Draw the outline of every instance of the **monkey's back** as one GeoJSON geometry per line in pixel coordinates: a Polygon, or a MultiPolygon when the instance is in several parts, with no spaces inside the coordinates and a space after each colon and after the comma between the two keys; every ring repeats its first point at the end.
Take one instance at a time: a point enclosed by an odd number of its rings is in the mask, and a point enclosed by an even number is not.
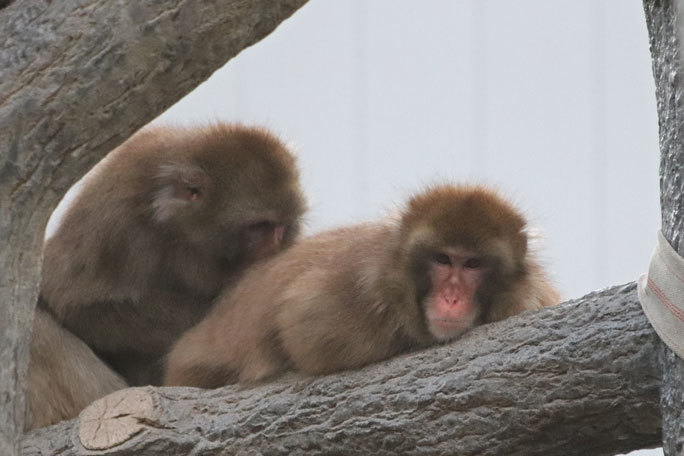
{"type": "Polygon", "coordinates": [[[393,304],[376,291],[392,259],[388,253],[393,251],[398,231],[393,219],[332,230],[301,241],[286,251],[250,270],[234,288],[218,299],[213,311],[193,332],[207,332],[207,340],[217,341],[230,367],[238,372],[241,381],[256,381],[289,367],[312,375],[351,368],[390,356],[399,349],[397,342],[401,324],[387,308],[393,304]],[[349,334],[357,336],[350,341],[349,334]]]}

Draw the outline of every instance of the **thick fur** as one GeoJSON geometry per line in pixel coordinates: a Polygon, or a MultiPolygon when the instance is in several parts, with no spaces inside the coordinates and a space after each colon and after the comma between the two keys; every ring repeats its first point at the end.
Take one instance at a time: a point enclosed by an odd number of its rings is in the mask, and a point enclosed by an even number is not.
{"type": "Polygon", "coordinates": [[[182,337],[168,356],[165,384],[213,387],[235,382],[253,383],[287,370],[319,374],[354,368],[386,358],[407,349],[437,342],[425,323],[426,253],[445,247],[463,247],[485,258],[492,269],[478,292],[480,309],[478,323],[498,320],[524,311],[558,303],[558,296],[534,258],[528,254],[524,218],[507,202],[490,190],[481,187],[444,186],[434,188],[412,199],[400,218],[333,230],[302,241],[290,249],[249,271],[235,288],[224,293],[206,318],[182,337]]]}
{"type": "Polygon", "coordinates": [[[35,312],[33,330],[40,337],[34,337],[30,349],[31,356],[27,382],[27,402],[31,405],[26,416],[25,427],[30,429],[57,422],[67,417],[75,416],[79,411],[93,401],[110,393],[127,386],[126,381],[100,360],[86,344],[61,326],[45,311],[39,308],[35,312]],[[50,398],[60,398],[60,400],[50,400],[50,398]]]}
{"type": "MultiPolygon", "coordinates": [[[[54,234],[45,241],[40,307],[66,330],[84,342],[103,361],[132,385],[161,383],[162,358],[173,342],[186,330],[202,318],[219,292],[232,284],[252,264],[291,244],[299,232],[300,219],[305,207],[294,157],[276,137],[261,129],[222,124],[198,128],[155,127],[142,130],[110,154],[87,175],[80,190],[54,234]],[[275,226],[283,226],[282,237],[275,237],[275,226]]],[[[31,382],[28,393],[31,422],[34,427],[70,417],[103,391],[122,386],[97,373],[102,369],[82,350],[74,350],[69,362],[45,364],[53,346],[66,357],[70,351],[57,347],[67,339],[43,330],[40,317],[34,329],[32,352],[36,353],[30,377],[43,379],[31,382]],[[73,391],[95,391],[80,397],[43,387],[53,378],[62,378],[61,384],[73,391]]]]}

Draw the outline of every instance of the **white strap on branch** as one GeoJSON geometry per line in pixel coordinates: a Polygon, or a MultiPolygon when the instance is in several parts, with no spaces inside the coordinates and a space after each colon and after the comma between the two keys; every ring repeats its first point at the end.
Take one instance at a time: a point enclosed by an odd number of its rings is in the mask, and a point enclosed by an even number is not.
{"type": "Polygon", "coordinates": [[[649,321],[657,333],[667,346],[676,353],[679,357],[684,359],[684,259],[672,247],[659,230],[658,235],[658,244],[651,258],[648,273],[639,278],[638,289],[639,301],[649,321]]]}

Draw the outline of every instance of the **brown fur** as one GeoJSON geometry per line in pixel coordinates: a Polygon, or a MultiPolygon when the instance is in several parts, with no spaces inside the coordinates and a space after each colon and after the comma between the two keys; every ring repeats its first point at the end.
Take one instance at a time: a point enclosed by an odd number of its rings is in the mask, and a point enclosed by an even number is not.
{"type": "Polygon", "coordinates": [[[406,349],[436,342],[425,321],[427,286],[425,252],[445,247],[464,247],[485,257],[492,268],[478,292],[480,323],[498,320],[522,311],[558,303],[558,296],[534,258],[528,253],[524,218],[509,204],[487,188],[464,186],[443,186],[434,188],[412,199],[400,219],[359,225],[326,232],[300,242],[290,249],[250,270],[236,286],[222,295],[206,318],[182,337],[168,356],[165,384],[213,387],[235,382],[256,382],[289,369],[311,374],[322,374],[357,367],[386,358],[406,349]]]}
{"type": "MultiPolygon", "coordinates": [[[[278,139],[264,130],[220,123],[202,128],[157,127],[144,129],[108,155],[86,178],[83,187],[67,211],[59,228],[45,243],[40,307],[87,346],[132,385],[161,383],[161,358],[180,335],[204,316],[211,302],[221,290],[235,281],[247,267],[291,244],[299,232],[300,218],[305,208],[294,157],[278,139]],[[275,235],[277,226],[285,230],[282,239],[275,235]]],[[[64,379],[63,383],[75,392],[89,387],[82,372],[66,372],[73,364],[93,371],[89,382],[118,387],[95,373],[96,365],[82,359],[63,364],[40,365],[51,354],[41,352],[64,342],[62,338],[42,330],[39,319],[34,331],[34,351],[41,351],[32,364],[34,371],[29,375],[64,379]]],[[[72,416],[99,393],[73,398],[31,382],[29,406],[34,425],[43,425],[72,416]],[[51,408],[61,412],[47,416],[51,408]]]]}
{"type": "Polygon", "coordinates": [[[27,381],[27,403],[41,405],[29,407],[25,422],[25,428],[30,429],[57,422],[76,413],[93,401],[109,393],[127,386],[125,380],[114,372],[100,360],[86,344],[61,326],[47,313],[41,309],[37,309],[34,318],[33,331],[40,337],[34,337],[30,349],[30,364],[27,381]],[[47,398],[60,398],[60,400],[51,400],[47,398]]]}

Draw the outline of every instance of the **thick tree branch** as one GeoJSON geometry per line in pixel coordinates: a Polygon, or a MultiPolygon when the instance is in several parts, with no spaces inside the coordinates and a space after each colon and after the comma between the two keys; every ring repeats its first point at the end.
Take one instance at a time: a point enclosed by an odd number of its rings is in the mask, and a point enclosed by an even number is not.
{"type": "MultiPolygon", "coordinates": [[[[135,394],[131,404],[146,404],[130,424],[132,411],[121,405],[110,415],[120,417],[98,424],[98,429],[131,429],[138,434],[103,446],[91,427],[77,419],[30,433],[23,444],[24,455],[90,454],[81,444],[96,448],[108,447],[105,454],[253,454],[286,455],[367,454],[552,456],[607,455],[660,444],[658,360],[653,356],[658,341],[637,301],[634,283],[594,293],[563,305],[478,328],[455,343],[402,356],[361,370],[312,379],[287,378],[250,390],[233,387],[206,391],[189,388],[149,388],[125,390],[127,395],[135,394]]],[[[80,418],[99,416],[92,405],[80,418]]]]}
{"type": "MultiPolygon", "coordinates": [[[[680,255],[684,257],[684,187],[682,171],[684,167],[684,88],[682,55],[684,48],[684,38],[682,30],[684,26],[684,0],[644,0],[644,6],[649,33],[658,108],[661,156],[660,178],[662,223],[662,230],[665,237],[680,255]]],[[[663,448],[666,456],[684,454],[684,361],[677,357],[665,344],[661,343],[663,381],[661,398],[663,422],[663,448]]]]}
{"type": "Polygon", "coordinates": [[[165,1],[85,0],[62,1],[22,0],[0,9],[0,240],[0,403],[0,455],[14,455],[23,420],[23,398],[20,392],[27,356],[27,330],[36,298],[42,233],[49,214],[68,187],[108,151],[184,95],[242,49],[260,40],[307,0],[208,0],[204,1],[172,0],[165,1]]]}

